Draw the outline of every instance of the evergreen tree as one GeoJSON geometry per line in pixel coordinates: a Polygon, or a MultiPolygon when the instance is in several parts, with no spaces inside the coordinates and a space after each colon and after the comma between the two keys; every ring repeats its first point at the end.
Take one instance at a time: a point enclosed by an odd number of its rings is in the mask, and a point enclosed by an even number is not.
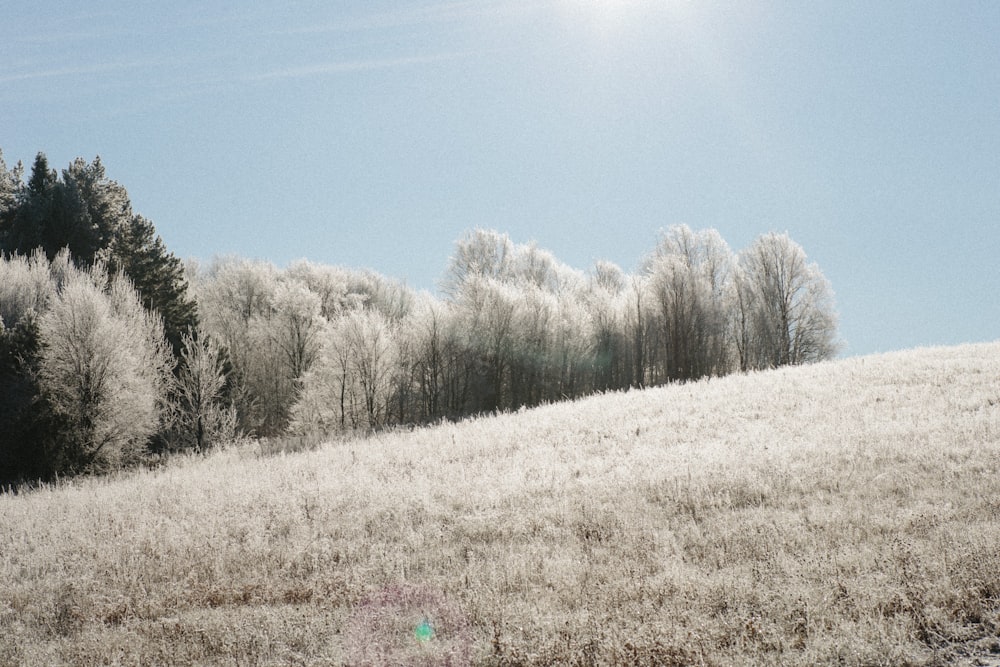
{"type": "Polygon", "coordinates": [[[129,197],[124,187],[106,177],[104,167],[98,155],[90,164],[78,157],[62,173],[63,200],[61,206],[67,225],[65,236],[76,260],[91,264],[109,247],[133,217],[129,197]]]}
{"type": "Polygon", "coordinates": [[[2,219],[3,226],[0,230],[0,251],[27,255],[35,248],[45,247],[45,238],[57,180],[57,173],[49,168],[47,159],[44,153],[38,153],[32,167],[32,172],[26,187],[19,189],[2,219]]]}
{"type": "Polygon", "coordinates": [[[77,157],[60,176],[51,169],[44,153],[39,152],[33,165],[31,176],[26,186],[21,186],[19,170],[8,173],[0,155],[0,252],[26,255],[41,247],[50,261],[64,248],[68,248],[75,264],[89,266],[100,260],[105,261],[112,272],[123,271],[133,282],[146,308],[162,316],[167,338],[176,357],[180,353],[183,333],[197,325],[196,304],[189,296],[182,264],[175,256],[169,253],[149,220],[133,213],[127,191],[118,183],[107,178],[100,156],[89,162],[77,157]]]}
{"type": "Polygon", "coordinates": [[[151,222],[140,215],[132,215],[128,222],[120,227],[109,250],[109,268],[114,272],[121,270],[131,279],[142,298],[143,304],[148,310],[157,312],[163,317],[165,334],[176,356],[180,355],[184,334],[197,326],[197,307],[195,302],[188,294],[188,287],[182,263],[173,254],[169,253],[151,222]]]}
{"type": "Polygon", "coordinates": [[[8,328],[0,317],[0,425],[0,485],[47,478],[51,473],[47,448],[50,414],[41,398],[37,378],[39,343],[37,319],[31,311],[20,319],[16,325],[8,328]]]}
{"type": "Polygon", "coordinates": [[[20,163],[9,171],[4,160],[2,150],[0,150],[0,250],[4,244],[4,235],[12,221],[12,217],[17,209],[18,201],[23,189],[21,178],[22,167],[20,163]]]}
{"type": "Polygon", "coordinates": [[[26,255],[41,246],[50,260],[63,248],[69,248],[75,262],[92,264],[100,250],[108,245],[129,206],[124,189],[106,179],[99,158],[89,165],[79,158],[64,171],[62,179],[50,168],[45,153],[38,153],[26,188],[19,191],[15,199],[13,212],[7,215],[0,238],[0,250],[26,255]]]}

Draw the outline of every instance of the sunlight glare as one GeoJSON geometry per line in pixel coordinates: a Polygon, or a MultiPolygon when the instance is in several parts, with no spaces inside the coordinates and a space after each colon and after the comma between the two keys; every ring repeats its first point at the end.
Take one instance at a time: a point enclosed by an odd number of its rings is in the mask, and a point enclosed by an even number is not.
{"type": "Polygon", "coordinates": [[[665,0],[560,0],[559,4],[564,12],[578,22],[588,26],[592,30],[603,36],[619,33],[651,10],[658,9],[665,0]]]}

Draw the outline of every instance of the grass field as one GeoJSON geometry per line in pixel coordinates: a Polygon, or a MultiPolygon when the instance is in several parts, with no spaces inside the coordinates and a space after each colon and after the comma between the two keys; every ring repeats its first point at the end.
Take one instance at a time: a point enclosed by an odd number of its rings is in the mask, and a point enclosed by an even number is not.
{"type": "Polygon", "coordinates": [[[263,456],[254,444],[171,462],[163,469],[68,483],[18,495],[0,495],[0,665],[322,665],[337,664],[632,665],[950,665],[1000,651],[1000,343],[903,352],[605,396],[494,417],[328,445],[297,454],[263,456]]]}

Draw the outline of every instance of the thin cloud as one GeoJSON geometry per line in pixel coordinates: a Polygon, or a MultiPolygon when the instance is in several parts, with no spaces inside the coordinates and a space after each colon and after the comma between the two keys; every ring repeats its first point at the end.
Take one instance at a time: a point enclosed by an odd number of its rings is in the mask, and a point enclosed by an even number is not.
{"type": "Polygon", "coordinates": [[[439,3],[408,9],[370,14],[334,22],[290,28],[276,31],[271,34],[317,34],[335,32],[346,32],[394,28],[418,24],[452,22],[472,18],[489,17],[494,18],[504,15],[522,15],[527,11],[537,8],[546,4],[535,0],[509,0],[498,2],[491,2],[480,0],[439,3]]]}
{"type": "Polygon", "coordinates": [[[50,32],[42,34],[28,34],[16,35],[11,38],[11,42],[27,45],[45,45],[54,44],[61,45],[69,42],[94,41],[111,37],[115,33],[96,31],[86,31],[76,30],[78,31],[50,32]]]}
{"type": "Polygon", "coordinates": [[[10,83],[42,79],[90,74],[98,74],[139,68],[151,64],[147,62],[133,61],[134,62],[102,63],[90,65],[58,67],[43,69],[37,69],[8,74],[0,75],[0,83],[10,83]]]}
{"type": "Polygon", "coordinates": [[[330,62],[321,64],[283,68],[245,77],[246,81],[262,81],[301,78],[316,76],[398,68],[454,60],[468,56],[468,53],[443,53],[432,55],[330,62]]]}

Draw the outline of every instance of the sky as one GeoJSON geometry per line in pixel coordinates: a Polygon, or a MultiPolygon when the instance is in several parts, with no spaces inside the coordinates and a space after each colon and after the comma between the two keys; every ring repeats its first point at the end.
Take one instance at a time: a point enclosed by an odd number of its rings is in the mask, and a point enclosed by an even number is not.
{"type": "Polygon", "coordinates": [[[1000,2],[861,1],[505,0],[225,1],[171,2],[76,0],[9,4],[0,23],[0,148],[9,167],[45,151],[53,168],[100,155],[109,177],[127,187],[135,210],[153,221],[169,250],[183,259],[236,254],[284,265],[297,258],[376,271],[435,292],[457,239],[475,227],[498,229],[519,243],[534,242],[581,271],[604,259],[635,271],[663,229],[675,224],[717,229],[735,252],[768,231],[788,232],[834,286],[844,355],[1000,339],[1000,2]]]}

